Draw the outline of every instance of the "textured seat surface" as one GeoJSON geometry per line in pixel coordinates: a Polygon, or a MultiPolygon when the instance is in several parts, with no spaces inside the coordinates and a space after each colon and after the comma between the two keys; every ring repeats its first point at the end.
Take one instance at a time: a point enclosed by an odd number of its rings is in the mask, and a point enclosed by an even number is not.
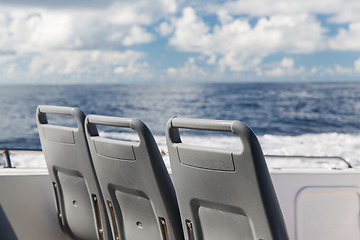
{"type": "Polygon", "coordinates": [[[53,186],[57,205],[59,221],[63,231],[69,238],[89,240],[96,239],[111,239],[111,230],[104,206],[101,192],[93,166],[84,130],[84,124],[85,116],[82,111],[76,108],[41,105],[37,108],[37,124],[43,152],[53,186]],[[47,118],[47,114],[65,115],[73,117],[76,121],[77,127],[68,127],[49,124],[47,118]]]}
{"type": "Polygon", "coordinates": [[[238,121],[227,121],[181,118],[173,118],[168,121],[166,129],[166,135],[174,183],[179,205],[185,237],[188,240],[216,240],[220,239],[233,240],[245,239],[266,240],[272,239],[277,240],[288,239],[284,221],[263,155],[261,148],[255,135],[246,125],[238,121]],[[202,146],[195,146],[183,143],[178,128],[231,132],[239,137],[243,148],[229,150],[216,149],[202,146]]]}
{"type": "Polygon", "coordinates": [[[156,143],[151,133],[144,123],[139,120],[135,119],[90,115],[86,119],[86,132],[94,164],[107,207],[108,215],[111,216],[113,233],[116,238],[120,239],[175,240],[184,240],[178,207],[174,189],[166,168],[156,143]],[[135,130],[139,137],[140,142],[132,142],[115,139],[110,139],[99,136],[97,125],[103,125],[124,128],[129,128],[135,130]]]}

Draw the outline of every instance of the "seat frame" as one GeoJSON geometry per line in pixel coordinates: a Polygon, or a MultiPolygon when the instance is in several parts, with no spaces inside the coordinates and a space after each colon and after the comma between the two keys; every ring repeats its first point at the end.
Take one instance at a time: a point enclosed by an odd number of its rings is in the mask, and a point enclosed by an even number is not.
{"type": "Polygon", "coordinates": [[[110,224],[104,206],[104,202],[92,161],[85,134],[84,125],[85,115],[79,108],[44,105],[39,105],[36,112],[38,129],[42,148],[49,173],[50,178],[53,184],[60,226],[67,237],[71,239],[84,239],[88,240],[95,239],[99,240],[112,238],[110,224]],[[47,114],[64,115],[72,117],[76,120],[77,128],[49,124],[47,118],[47,114]]]}
{"type": "Polygon", "coordinates": [[[100,184],[107,207],[108,216],[111,216],[113,235],[117,238],[123,239],[174,240],[184,240],[183,234],[176,196],[172,183],[156,143],[150,131],[144,123],[137,119],[113,117],[94,115],[88,115],[85,121],[86,133],[94,165],[100,184]],[[106,138],[99,136],[97,125],[102,125],[123,128],[132,129],[138,134],[140,142],[132,142],[106,138]]]}
{"type": "Polygon", "coordinates": [[[173,179],[178,199],[184,233],[186,240],[247,239],[272,239],[277,240],[288,239],[286,228],[279,204],[274,190],[267,166],[259,143],[255,135],[249,127],[238,121],[214,120],[183,118],[174,117],[168,121],[166,128],[166,138],[168,147],[173,179]],[[242,149],[224,150],[186,144],[182,142],[179,132],[180,128],[201,130],[230,132],[239,137],[241,141],[242,149]]]}

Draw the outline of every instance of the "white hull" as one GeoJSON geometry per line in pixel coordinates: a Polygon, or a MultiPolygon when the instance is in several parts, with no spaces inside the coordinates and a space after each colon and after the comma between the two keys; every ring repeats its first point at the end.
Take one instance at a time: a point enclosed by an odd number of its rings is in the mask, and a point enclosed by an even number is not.
{"type": "MultiPolygon", "coordinates": [[[[318,169],[285,169],[277,170],[270,170],[273,182],[285,220],[290,239],[303,240],[313,240],[325,239],[329,240],[344,239],[360,239],[359,215],[360,211],[360,171],[355,169],[332,170],[318,169]]],[[[18,169],[0,169],[0,238],[9,240],[18,239],[56,240],[66,239],[59,227],[52,186],[46,169],[18,169]]]]}

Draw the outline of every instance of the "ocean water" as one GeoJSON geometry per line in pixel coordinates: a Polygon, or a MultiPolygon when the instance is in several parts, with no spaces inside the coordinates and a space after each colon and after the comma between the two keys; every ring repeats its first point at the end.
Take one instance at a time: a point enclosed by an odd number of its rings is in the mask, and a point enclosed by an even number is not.
{"type": "MultiPolygon", "coordinates": [[[[344,158],[355,166],[360,166],[360,83],[253,83],[229,84],[218,83],[216,84],[144,84],[122,85],[33,85],[2,86],[0,90],[0,148],[19,149],[41,149],[36,126],[35,113],[36,107],[41,104],[78,107],[83,110],[85,114],[96,114],[114,116],[138,118],[145,122],[153,133],[161,150],[167,152],[164,134],[165,124],[171,116],[217,119],[239,120],[251,127],[259,139],[265,154],[276,155],[337,156],[344,158]]],[[[187,141],[201,145],[219,147],[237,147],[241,145],[237,139],[228,135],[221,135],[210,132],[187,131],[182,133],[187,141]]],[[[116,128],[105,128],[101,130],[103,136],[134,140],[137,134],[116,128]]],[[[12,160],[20,166],[44,166],[43,161],[31,157],[27,160],[16,159],[12,160]]],[[[54,119],[61,125],[71,124],[70,119],[54,119]]],[[[168,164],[166,156],[164,161],[168,164]]]]}

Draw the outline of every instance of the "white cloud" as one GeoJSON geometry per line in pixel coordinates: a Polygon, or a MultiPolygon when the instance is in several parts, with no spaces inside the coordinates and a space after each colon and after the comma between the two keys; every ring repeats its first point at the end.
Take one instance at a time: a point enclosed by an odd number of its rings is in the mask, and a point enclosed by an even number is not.
{"type": "MultiPolygon", "coordinates": [[[[239,0],[216,4],[208,4],[206,8],[208,13],[216,14],[220,23],[212,27],[208,24],[190,7],[185,8],[181,17],[172,21],[172,25],[175,29],[173,34],[169,39],[169,44],[182,51],[195,52],[207,57],[207,64],[218,64],[220,70],[224,72],[228,69],[232,71],[256,71],[261,65],[263,58],[275,53],[310,54],[324,50],[339,50],[344,51],[351,50],[360,51],[360,25],[360,2],[356,0],[321,0],[317,1],[309,0],[300,1],[296,0],[239,0]],[[330,30],[317,18],[320,13],[324,20],[333,23],[349,23],[348,28],[343,28],[333,37],[329,37],[326,33],[330,30]]],[[[266,74],[276,76],[300,74],[303,68],[288,70],[283,66],[267,70],[266,74]]],[[[338,74],[348,74],[351,69],[334,64],[331,71],[338,74]]],[[[313,68],[310,74],[315,74],[319,69],[313,68]]],[[[202,9],[198,5],[196,9],[202,9]]]]}
{"type": "Polygon", "coordinates": [[[269,70],[265,72],[265,75],[275,77],[280,77],[286,75],[286,73],[284,69],[280,68],[274,68],[276,69],[269,70]]]}
{"type": "MultiPolygon", "coordinates": [[[[97,1],[93,0],[65,1],[61,2],[33,0],[5,0],[0,3],[0,78],[9,78],[29,71],[31,76],[78,76],[85,75],[89,78],[99,75],[121,77],[139,76],[142,72],[149,73],[149,64],[144,53],[123,50],[142,44],[157,40],[155,34],[168,38],[168,44],[177,50],[198,54],[197,58],[189,58],[183,67],[165,69],[165,77],[170,76],[182,78],[201,78],[206,79],[216,74],[228,77],[257,73],[268,76],[293,76],[298,75],[329,74],[349,75],[360,71],[360,59],[354,62],[354,66],[349,67],[334,63],[330,66],[317,66],[307,70],[295,64],[294,59],[286,57],[274,64],[263,64],[263,59],[273,54],[296,56],[296,59],[301,59],[297,54],[311,54],[318,51],[360,51],[360,0],[254,0],[210,1],[218,4],[201,1],[152,0],[141,0],[125,1],[111,0],[97,1]],[[199,61],[213,66],[207,68],[199,67],[199,61]],[[178,4],[186,7],[179,12],[178,4]],[[341,25],[338,32],[334,34],[334,30],[341,25]],[[213,20],[213,16],[217,17],[218,22],[213,20]]],[[[164,51],[158,56],[164,56],[169,53],[164,51]]]]}
{"type": "Polygon", "coordinates": [[[292,58],[288,58],[287,57],[283,58],[283,59],[280,64],[281,67],[286,68],[293,68],[294,66],[294,60],[292,58]]]}
{"type": "Polygon", "coordinates": [[[217,59],[216,60],[216,56],[217,55],[214,54],[210,55],[210,56],[206,62],[206,63],[210,65],[215,64],[217,59]]]}
{"type": "Polygon", "coordinates": [[[137,0],[135,1],[118,1],[110,2],[103,7],[98,9],[90,8],[74,8],[64,9],[45,7],[32,7],[30,3],[28,7],[4,5],[0,3],[0,51],[31,52],[37,52],[53,50],[92,49],[104,48],[109,49],[117,49],[122,46],[126,47],[149,42],[155,40],[154,36],[145,29],[145,26],[150,26],[159,20],[163,19],[176,12],[177,5],[175,0],[159,0],[153,1],[137,0]]]}
{"type": "Polygon", "coordinates": [[[225,11],[233,15],[239,15],[243,14],[257,17],[277,15],[297,15],[306,13],[307,14],[325,14],[331,16],[330,20],[334,22],[347,22],[360,20],[360,15],[358,14],[360,10],[360,4],[358,0],[304,0],[300,1],[296,0],[238,0],[236,1],[228,1],[224,4],[210,4],[207,8],[209,12],[215,13],[219,11],[225,11]]]}
{"type": "Polygon", "coordinates": [[[336,11],[335,9],[334,14],[329,20],[329,21],[337,23],[344,23],[359,22],[360,20],[360,16],[359,11],[360,13],[360,1],[356,0],[348,0],[346,1],[338,1],[338,5],[336,11]]]}
{"type": "Polygon", "coordinates": [[[335,70],[331,67],[327,67],[320,72],[320,76],[331,75],[329,76],[334,76],[335,74],[335,70]]]}
{"type": "Polygon", "coordinates": [[[310,75],[314,75],[314,74],[318,73],[319,70],[318,67],[312,67],[310,71],[310,75]]]}
{"type": "Polygon", "coordinates": [[[12,62],[16,60],[17,56],[15,54],[11,54],[3,55],[0,54],[0,66],[6,63],[12,62]]]}
{"type": "Polygon", "coordinates": [[[174,24],[175,30],[174,36],[171,37],[169,41],[171,45],[181,50],[199,52],[203,51],[203,49],[208,47],[209,35],[208,36],[209,27],[197,16],[193,8],[188,7],[183,10],[183,16],[177,20],[174,24]]]}
{"type": "Polygon", "coordinates": [[[144,59],[145,55],[141,52],[137,52],[128,50],[123,52],[101,51],[96,50],[84,51],[67,51],[51,51],[34,54],[24,54],[15,58],[20,61],[15,62],[13,57],[9,57],[5,58],[0,55],[0,62],[2,63],[0,67],[0,74],[9,78],[12,76],[35,79],[40,79],[47,78],[48,76],[81,80],[88,81],[94,81],[99,77],[105,80],[115,79],[117,74],[128,77],[137,77],[138,73],[142,75],[149,72],[148,68],[148,64],[144,59]],[[21,65],[21,62],[26,63],[21,65]]]}
{"type": "Polygon", "coordinates": [[[147,33],[145,29],[138,26],[132,26],[129,31],[129,34],[122,40],[122,44],[125,46],[131,46],[135,44],[145,43],[149,42],[154,39],[154,36],[151,34],[147,33]]]}
{"type": "Polygon", "coordinates": [[[147,43],[154,40],[155,36],[147,30],[160,20],[172,15],[177,9],[177,4],[175,0],[160,0],[148,1],[144,0],[124,1],[108,1],[101,4],[91,0],[90,6],[79,8],[74,3],[65,1],[61,7],[54,7],[49,3],[44,3],[32,1],[0,3],[0,60],[1,64],[0,69],[1,81],[15,77],[26,79],[35,78],[43,79],[45,75],[49,78],[84,79],[90,80],[94,78],[124,77],[131,77],[143,75],[144,79],[149,78],[149,67],[143,52],[129,51],[118,52],[119,50],[139,44],[147,43]]]}
{"type": "Polygon", "coordinates": [[[121,66],[117,67],[114,69],[114,73],[120,75],[126,76],[130,76],[134,75],[139,74],[142,76],[148,75],[147,77],[151,78],[151,74],[149,73],[147,67],[148,69],[149,64],[146,62],[131,62],[124,66],[121,66]]]}
{"type": "Polygon", "coordinates": [[[328,75],[333,76],[342,76],[346,75],[355,79],[359,76],[358,74],[360,71],[360,58],[355,61],[354,60],[353,66],[346,66],[339,64],[334,64],[331,66],[319,66],[315,68],[313,75],[314,74],[319,74],[320,76],[324,76],[328,75]]]}
{"type": "Polygon", "coordinates": [[[72,8],[103,8],[108,6],[112,4],[112,3],[117,0],[104,0],[100,1],[96,0],[79,0],[75,1],[71,0],[56,1],[48,0],[2,0],[1,3],[12,6],[36,7],[57,8],[65,9],[72,8]]]}
{"type": "Polygon", "coordinates": [[[354,62],[354,69],[356,72],[360,72],[360,58],[358,59],[354,62]]]}
{"type": "Polygon", "coordinates": [[[175,68],[171,67],[167,69],[167,75],[172,79],[192,80],[197,79],[202,79],[207,75],[206,71],[202,68],[197,66],[194,58],[189,58],[182,68],[175,68]]]}
{"type": "Polygon", "coordinates": [[[352,50],[359,51],[360,49],[360,21],[358,22],[352,23],[348,25],[348,30],[344,29],[345,28],[340,29],[337,35],[329,40],[329,48],[335,50],[343,50],[341,51],[352,50]]]}
{"type": "Polygon", "coordinates": [[[233,21],[233,17],[225,10],[220,10],[215,13],[217,14],[219,21],[220,21],[222,25],[227,24],[233,21]]]}
{"type": "Polygon", "coordinates": [[[123,66],[125,68],[130,65],[134,66],[140,60],[144,57],[144,54],[140,52],[129,51],[121,52],[113,52],[91,51],[59,51],[55,52],[49,52],[40,54],[35,56],[29,65],[30,73],[41,73],[50,74],[54,73],[61,74],[71,74],[80,73],[91,74],[105,72],[109,73],[111,69],[123,66]]]}
{"type": "Polygon", "coordinates": [[[166,22],[162,22],[159,26],[158,28],[158,32],[159,32],[161,36],[166,36],[170,35],[173,31],[174,29],[173,25],[166,22]]]}
{"type": "Polygon", "coordinates": [[[353,72],[353,68],[351,67],[345,67],[341,65],[337,64],[335,64],[335,72],[339,74],[352,74],[353,72]]]}
{"type": "Polygon", "coordinates": [[[151,24],[160,19],[176,12],[177,8],[176,0],[155,0],[151,1],[141,0],[136,0],[134,1],[117,1],[108,8],[101,13],[102,17],[106,16],[106,20],[110,23],[117,25],[130,25],[134,24],[141,25],[147,25],[151,24]]]}
{"type": "Polygon", "coordinates": [[[311,53],[323,48],[323,36],[324,30],[314,16],[305,14],[289,16],[290,15],[278,15],[267,18],[263,17],[259,19],[255,26],[251,26],[248,19],[234,19],[228,16],[226,12],[217,12],[222,25],[217,25],[212,28],[205,23],[195,12],[192,8],[188,7],[183,10],[183,15],[174,22],[175,31],[173,35],[169,40],[169,44],[182,51],[197,52],[207,56],[211,56],[212,59],[217,58],[220,67],[223,71],[228,68],[233,71],[242,71],[252,69],[259,65],[264,57],[276,52],[299,53],[311,53]]]}
{"type": "Polygon", "coordinates": [[[281,62],[280,62],[276,64],[277,66],[269,70],[267,70],[263,73],[267,76],[274,77],[276,77],[291,76],[296,75],[303,74],[305,71],[304,67],[294,68],[294,61],[292,58],[284,57],[281,62]]]}
{"type": "Polygon", "coordinates": [[[303,66],[295,67],[295,62],[292,58],[284,57],[280,62],[267,64],[259,68],[257,72],[258,76],[278,77],[295,76],[299,76],[303,79],[316,76],[327,77],[331,76],[332,77],[340,76],[342,77],[346,76],[351,78],[349,79],[356,79],[357,75],[355,74],[357,71],[360,72],[360,58],[354,62],[354,66],[346,66],[339,64],[334,64],[331,66],[314,66],[310,69],[307,69],[303,66]]]}

